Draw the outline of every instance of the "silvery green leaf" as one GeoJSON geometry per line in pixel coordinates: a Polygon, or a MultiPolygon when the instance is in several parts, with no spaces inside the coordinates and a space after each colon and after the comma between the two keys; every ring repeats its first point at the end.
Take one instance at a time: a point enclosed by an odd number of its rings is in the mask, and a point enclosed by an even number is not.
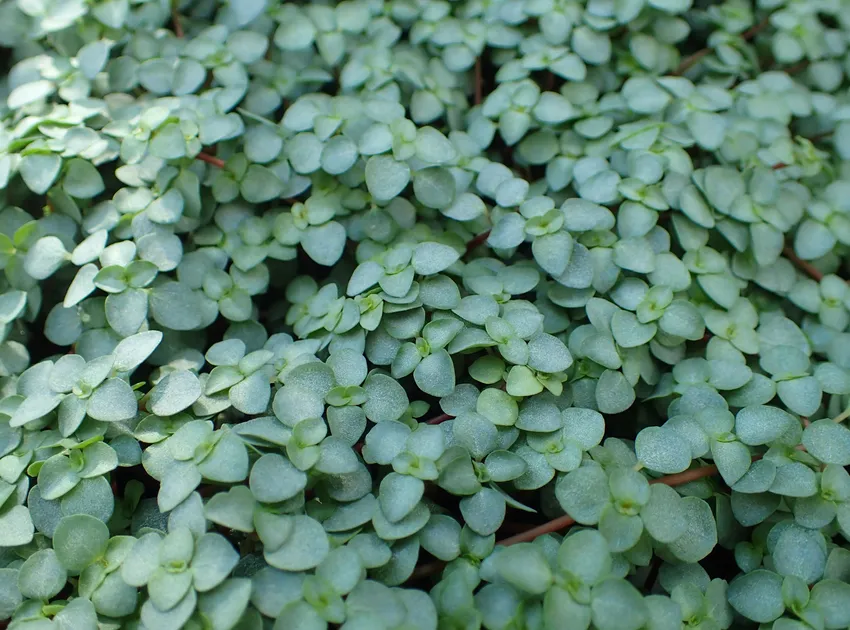
{"type": "Polygon", "coordinates": [[[7,96],[7,103],[8,107],[14,110],[45,98],[54,92],[56,88],[53,82],[46,80],[38,80],[25,83],[14,88],[7,96]]]}
{"type": "Polygon", "coordinates": [[[752,457],[749,449],[742,443],[738,441],[724,441],[712,440],[711,447],[712,456],[724,481],[731,487],[740,480],[748,470],[750,466],[752,457]]]}
{"type": "Polygon", "coordinates": [[[228,540],[219,534],[215,533],[205,533],[197,541],[191,563],[194,589],[200,592],[206,592],[219,585],[227,576],[238,562],[239,555],[228,540]]]}
{"type": "Polygon", "coordinates": [[[600,411],[607,414],[619,413],[629,408],[634,402],[636,395],[634,390],[621,371],[607,370],[599,378],[596,389],[596,401],[600,411]]]}
{"type": "Polygon", "coordinates": [[[413,188],[416,199],[426,207],[441,210],[450,206],[456,198],[456,184],[454,178],[449,170],[443,167],[429,167],[416,172],[413,178],[413,188]]]}
{"type": "Polygon", "coordinates": [[[571,257],[573,242],[572,237],[566,232],[560,231],[553,234],[546,234],[535,238],[532,244],[532,251],[536,262],[548,273],[554,277],[560,276],[566,269],[571,257]]]}
{"type": "Polygon", "coordinates": [[[160,486],[157,496],[157,504],[162,512],[169,511],[184,501],[201,483],[202,477],[196,466],[190,462],[185,461],[174,462],[167,467],[160,481],[160,486]]]}
{"type": "Polygon", "coordinates": [[[58,155],[50,153],[33,153],[22,158],[19,167],[19,171],[26,185],[35,194],[45,194],[55,181],[60,171],[62,164],[62,160],[58,155]]]}
{"type": "Polygon", "coordinates": [[[387,202],[398,196],[406,187],[410,181],[411,175],[409,166],[403,162],[399,162],[388,156],[375,156],[368,160],[365,167],[366,185],[371,195],[379,202],[387,202]]]}
{"type": "Polygon", "coordinates": [[[624,348],[630,348],[637,347],[648,344],[655,335],[657,328],[654,323],[641,323],[634,314],[628,311],[621,310],[614,313],[611,322],[611,331],[614,338],[618,345],[624,348]]]}
{"type": "Polygon", "coordinates": [[[89,400],[86,411],[89,416],[96,420],[111,422],[116,422],[128,420],[134,418],[138,412],[138,404],[133,390],[127,381],[117,378],[110,378],[100,385],[94,392],[89,400]]]}
{"type": "Polygon", "coordinates": [[[824,579],[815,584],[811,589],[810,603],[823,614],[825,627],[834,628],[843,627],[844,623],[850,621],[850,602],[847,598],[850,593],[846,582],[835,579],[824,579]]]}
{"type": "Polygon", "coordinates": [[[808,584],[812,584],[821,578],[825,569],[827,554],[826,542],[823,536],[819,531],[813,530],[791,523],[781,531],[774,544],[772,554],[776,571],[782,576],[795,576],[808,584]]]}
{"type": "Polygon", "coordinates": [[[99,271],[96,265],[89,263],[81,267],[70,284],[65,295],[63,305],[66,309],[74,306],[90,295],[96,288],[93,281],[99,271]]]}
{"type": "Polygon", "coordinates": [[[684,471],[690,466],[692,458],[690,444],[673,429],[666,427],[647,427],[639,432],[636,438],[635,445],[636,454],[640,462],[651,470],[667,474],[672,474],[684,471]]]}
{"type": "Polygon", "coordinates": [[[819,258],[827,253],[835,246],[837,239],[829,229],[821,223],[806,218],[800,225],[795,235],[794,246],[794,250],[797,255],[804,260],[813,260],[819,258]]]}
{"type": "Polygon", "coordinates": [[[728,594],[729,602],[736,611],[743,616],[759,623],[769,623],[782,615],[785,609],[782,597],[782,578],[774,572],[760,569],[737,577],[730,583],[728,594]]]}
{"type": "Polygon", "coordinates": [[[74,628],[96,628],[98,622],[97,611],[92,601],[83,597],[79,597],[72,600],[54,616],[53,622],[56,627],[64,630],[74,628]]]}
{"type": "MultiPolygon", "coordinates": [[[[211,630],[224,630],[238,626],[248,606],[252,591],[252,583],[247,577],[228,579],[212,590],[201,595],[198,600],[198,609],[206,619],[211,619],[211,630]]],[[[256,619],[259,621],[259,614],[256,619]]]]}
{"type": "Polygon", "coordinates": [[[191,406],[200,396],[202,392],[200,383],[196,375],[186,370],[180,370],[167,374],[149,393],[149,408],[151,412],[159,416],[168,416],[173,415],[191,406]]]}
{"type": "Polygon", "coordinates": [[[0,515],[0,546],[5,547],[15,547],[27,544],[32,540],[35,529],[32,522],[29,511],[26,506],[21,505],[17,505],[0,515]]]}
{"type": "Polygon", "coordinates": [[[552,584],[553,580],[552,571],[547,560],[540,549],[528,543],[522,543],[501,550],[495,557],[494,568],[503,579],[508,583],[524,592],[532,594],[544,594],[552,584]]]}
{"type": "Polygon", "coordinates": [[[456,152],[454,147],[449,140],[441,133],[432,127],[426,126],[418,129],[415,141],[416,153],[417,157],[423,161],[430,164],[443,164],[451,161],[456,157],[456,152]]]}
{"type": "Polygon", "coordinates": [[[507,450],[497,450],[490,453],[485,460],[485,465],[491,480],[498,483],[503,482],[510,481],[523,475],[528,467],[526,461],[520,456],[507,450]]]}
{"type": "Polygon", "coordinates": [[[444,561],[451,561],[460,554],[460,543],[461,527],[455,519],[447,515],[435,514],[430,517],[427,525],[420,531],[419,540],[423,548],[434,556],[444,561]]]}
{"type": "Polygon", "coordinates": [[[27,598],[43,600],[49,600],[59,593],[65,585],[67,580],[67,571],[62,565],[53,549],[48,548],[37,551],[28,557],[18,570],[17,584],[21,594],[27,598]]]}
{"type": "Polygon", "coordinates": [[[383,514],[390,522],[395,523],[407,516],[418,504],[424,493],[424,484],[420,479],[391,472],[381,482],[378,497],[380,507],[383,514]]]}
{"type": "Polygon", "coordinates": [[[409,403],[407,395],[402,387],[393,378],[380,374],[373,374],[366,379],[363,385],[367,395],[367,400],[363,407],[367,417],[374,422],[379,423],[398,419],[406,410],[409,403]]]}
{"type": "Polygon", "coordinates": [[[293,497],[306,486],[307,480],[306,474],[297,469],[281,455],[270,453],[263,456],[255,462],[251,469],[249,484],[254,497],[259,501],[269,503],[279,503],[293,497]]]}
{"type": "Polygon", "coordinates": [[[769,460],[762,459],[751,463],[746,473],[731,487],[737,492],[746,493],[750,494],[767,492],[772,485],[776,474],[776,465],[769,460]]]}
{"type": "Polygon", "coordinates": [[[413,252],[411,263],[416,273],[422,275],[431,275],[439,273],[452,265],[460,258],[460,254],[453,248],[447,245],[435,242],[425,242],[417,245],[413,252]]]}
{"type": "Polygon", "coordinates": [[[288,517],[292,522],[293,530],[291,536],[277,549],[273,551],[266,551],[264,556],[269,565],[285,571],[303,571],[318,566],[329,553],[330,547],[326,533],[320,524],[312,518],[302,515],[288,517]]]}
{"type": "Polygon", "coordinates": [[[248,415],[257,415],[265,412],[270,401],[271,393],[268,376],[261,371],[257,371],[229,389],[229,396],[234,408],[248,415]]]}
{"type": "Polygon", "coordinates": [[[193,589],[189,589],[185,595],[175,606],[164,612],[159,610],[149,598],[141,607],[141,620],[147,626],[160,628],[163,630],[179,630],[188,621],[195,609],[197,602],[197,594],[193,589]]]}
{"type": "Polygon", "coordinates": [[[507,249],[520,245],[525,240],[525,221],[521,215],[514,213],[509,213],[502,216],[495,225],[488,236],[487,243],[494,248],[507,249]]]}
{"type": "Polygon", "coordinates": [[[24,426],[27,423],[42,417],[55,409],[61,403],[63,396],[45,392],[41,395],[32,395],[26,398],[15,410],[9,422],[10,427],[24,426]]]}
{"type": "Polygon", "coordinates": [[[256,503],[250,490],[244,486],[235,486],[226,492],[220,492],[209,499],[204,507],[204,515],[208,520],[231,529],[244,532],[254,532],[254,510],[256,503]]]}
{"type": "Polygon", "coordinates": [[[763,405],[742,408],[736,416],[735,425],[735,431],[738,437],[743,443],[754,446],[764,444],[773,441],[790,428],[791,424],[797,421],[791,415],[777,408],[763,405]]]}
{"type": "Polygon", "coordinates": [[[571,103],[566,98],[559,94],[554,92],[544,92],[540,98],[532,111],[533,115],[541,122],[547,124],[558,124],[577,116],[577,112],[571,103]]]}
{"type": "Polygon", "coordinates": [[[414,380],[421,391],[432,396],[441,397],[449,395],[455,389],[455,374],[453,361],[445,349],[438,349],[418,363],[413,372],[414,380]]]}
{"type": "Polygon", "coordinates": [[[506,511],[506,502],[502,495],[496,491],[489,488],[484,488],[470,497],[463,498],[460,502],[460,509],[466,523],[473,531],[482,536],[493,534],[501,525],[504,519],[506,511]]]}
{"type": "Polygon", "coordinates": [[[776,494],[794,497],[808,497],[814,495],[817,491],[817,483],[814,471],[810,468],[801,462],[789,462],[781,465],[777,467],[776,475],[770,489],[771,492],[776,494]]]}
{"type": "Polygon", "coordinates": [[[600,630],[635,630],[643,626],[647,619],[648,613],[646,605],[641,594],[631,583],[626,580],[612,577],[605,580],[593,587],[591,603],[592,619],[594,626],[600,630]]]}
{"type": "Polygon", "coordinates": [[[53,540],[53,547],[61,564],[68,571],[79,572],[100,558],[106,550],[109,537],[109,531],[104,522],[91,516],[83,514],[71,515],[61,519],[54,533],[53,540]]]}
{"type": "Polygon", "coordinates": [[[71,262],[77,266],[81,266],[91,262],[99,257],[105,247],[108,237],[108,232],[105,230],[97,230],[91,234],[75,247],[71,256],[71,262]]]}
{"type": "Polygon", "coordinates": [[[684,505],[680,496],[675,490],[664,484],[651,485],[651,492],[649,501],[641,509],[640,516],[648,533],[656,540],[662,543],[668,543],[674,541],[684,534],[687,523],[684,505]]]}
{"type": "Polygon", "coordinates": [[[149,294],[149,307],[154,320],[163,326],[175,330],[191,330],[201,325],[203,321],[200,298],[187,285],[177,282],[165,282],[154,287],[149,294]]]}
{"type": "Polygon", "coordinates": [[[35,279],[42,280],[49,277],[64,263],[71,258],[60,239],[54,236],[46,236],[39,239],[30,249],[27,253],[24,265],[26,272],[35,279]]]}
{"type": "Polygon", "coordinates": [[[321,165],[323,170],[328,173],[334,175],[339,175],[346,172],[355,165],[359,156],[357,146],[352,140],[341,136],[336,136],[325,143],[321,156],[321,165]]]}
{"type": "Polygon", "coordinates": [[[163,337],[162,331],[144,331],[125,338],[116,346],[113,352],[115,359],[113,366],[117,372],[127,372],[131,371],[143,363],[154,351],[160,343],[163,337]]]}
{"type": "Polygon", "coordinates": [[[591,525],[597,523],[605,506],[608,504],[610,496],[607,477],[601,467],[595,466],[588,466],[579,468],[569,473],[558,482],[555,489],[556,496],[563,510],[581,524],[591,525]]]}
{"type": "Polygon", "coordinates": [[[271,170],[261,165],[253,164],[248,168],[246,173],[240,184],[240,190],[245,200],[251,203],[260,203],[272,200],[280,196],[283,190],[283,185],[278,176],[271,170]]]}
{"type": "Polygon", "coordinates": [[[682,535],[674,541],[667,544],[667,549],[678,559],[684,562],[697,562],[707,556],[717,544],[717,529],[715,519],[710,507],[705,501],[697,497],[686,497],[682,499],[685,508],[686,528],[682,535]]]}
{"type": "Polygon", "coordinates": [[[209,455],[198,464],[197,468],[199,473],[205,478],[212,481],[223,483],[235,483],[243,480],[248,477],[249,469],[249,461],[247,449],[241,437],[230,429],[224,427],[218,431],[223,434],[214,445],[209,455]]]}
{"type": "Polygon", "coordinates": [[[105,190],[105,186],[101,175],[92,163],[86,160],[79,158],[74,158],[68,162],[62,184],[64,190],[68,195],[80,199],[90,199],[97,196],[105,190]]]}
{"type": "Polygon", "coordinates": [[[812,422],[803,432],[802,443],[810,454],[827,464],[835,464],[843,466],[850,464],[850,431],[842,424],[837,424],[828,418],[812,422]]]}
{"type": "Polygon", "coordinates": [[[483,459],[486,455],[497,447],[497,441],[498,437],[496,427],[488,420],[476,412],[468,411],[456,416],[452,428],[453,436],[457,443],[465,447],[474,458],[483,459]]]}

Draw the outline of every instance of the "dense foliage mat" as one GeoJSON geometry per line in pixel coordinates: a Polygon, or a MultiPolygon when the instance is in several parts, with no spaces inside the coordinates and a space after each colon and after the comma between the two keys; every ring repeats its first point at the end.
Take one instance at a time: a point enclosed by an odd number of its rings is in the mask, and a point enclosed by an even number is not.
{"type": "Polygon", "coordinates": [[[769,627],[773,630],[838,630],[850,627],[850,287],[850,94],[850,5],[840,0],[693,1],[689,0],[352,0],[294,3],[261,0],[3,0],[0,10],[4,71],[0,112],[0,627],[23,630],[437,630],[655,630],[769,627]]]}

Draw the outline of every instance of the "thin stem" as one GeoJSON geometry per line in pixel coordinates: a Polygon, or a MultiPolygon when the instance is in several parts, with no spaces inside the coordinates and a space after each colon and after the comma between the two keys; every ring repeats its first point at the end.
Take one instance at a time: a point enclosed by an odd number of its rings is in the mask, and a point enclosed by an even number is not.
{"type": "Polygon", "coordinates": [[[713,50],[710,48],[704,48],[683,59],[679,66],[671,72],[671,75],[676,76],[680,76],[700,61],[704,57],[708,55],[713,50]]]}
{"type": "Polygon", "coordinates": [[[481,105],[483,98],[483,88],[482,65],[481,57],[479,56],[476,60],[474,68],[474,105],[481,105]]]}
{"type": "Polygon", "coordinates": [[[490,230],[488,230],[476,236],[467,243],[466,250],[466,254],[470,254],[473,250],[486,241],[490,234],[490,230]]]}
{"type": "MultiPolygon", "coordinates": [[[[696,64],[702,59],[713,51],[711,47],[706,47],[687,57],[670,73],[674,76],[680,76],[696,64]]],[[[740,35],[746,42],[752,39],[769,25],[769,19],[766,18],[740,35]]]]}
{"type": "MultiPolygon", "coordinates": [[[[560,531],[576,523],[574,519],[568,515],[563,515],[546,523],[497,542],[497,545],[508,546],[525,542],[530,542],[543,535],[560,531]]],[[[670,486],[682,485],[703,478],[715,475],[719,471],[713,464],[652,480],[649,483],[663,483],[670,486]]],[[[430,576],[439,572],[445,564],[441,561],[422,566],[415,570],[410,579],[415,580],[430,576]]],[[[762,455],[757,455],[753,459],[760,459],[762,455]]]]}
{"type": "MultiPolygon", "coordinates": [[[[531,541],[542,535],[555,532],[572,525],[575,521],[567,514],[527,531],[498,542],[499,545],[508,545],[531,541]]],[[[652,484],[662,483],[672,487],[686,484],[696,480],[717,474],[719,469],[714,465],[708,465],[655,479],[648,481],[652,484]]],[[[754,460],[760,459],[761,455],[753,456],[754,460]]]]}
{"type": "Polygon", "coordinates": [[[426,424],[433,425],[437,425],[442,423],[455,417],[444,413],[431,419],[426,421],[426,424]]]}
{"type": "Polygon", "coordinates": [[[850,415],[850,407],[846,409],[840,414],[833,419],[833,421],[837,424],[842,422],[847,419],[850,415]]]}
{"type": "Polygon", "coordinates": [[[662,558],[660,556],[656,556],[653,561],[644,583],[644,590],[650,590],[657,580],[660,570],[662,562],[662,558]]]}
{"type": "MultiPolygon", "coordinates": [[[[543,535],[560,531],[569,527],[576,522],[573,518],[566,514],[557,518],[523,532],[496,542],[497,545],[508,546],[525,542],[530,542],[543,535]]],[[[716,465],[708,465],[650,480],[650,484],[662,483],[669,486],[674,487],[695,481],[699,479],[712,476],[718,473],[716,465]]],[[[440,561],[418,567],[409,579],[413,580],[424,578],[438,573],[445,563],[440,561]]],[[[754,455],[753,461],[761,459],[762,455],[754,455]]]]}
{"type": "Polygon", "coordinates": [[[799,258],[794,251],[792,247],[789,246],[784,248],[783,253],[797,268],[804,272],[817,281],[822,279],[824,274],[810,263],[799,258]]]}
{"type": "Polygon", "coordinates": [[[796,64],[782,70],[789,75],[793,75],[798,73],[808,68],[809,64],[809,60],[804,60],[796,64]]]}
{"type": "Polygon", "coordinates": [[[528,542],[549,533],[553,533],[566,528],[574,524],[575,520],[568,515],[564,515],[553,520],[521,533],[502,540],[497,543],[499,545],[508,546],[524,542],[528,542]]]}
{"type": "Polygon", "coordinates": [[[408,581],[413,581],[429,577],[439,572],[444,567],[444,562],[440,561],[417,567],[411,575],[408,581]]]}
{"type": "Polygon", "coordinates": [[[826,139],[832,136],[833,130],[823,132],[804,138],[813,143],[826,139]]]}
{"type": "Polygon", "coordinates": [[[755,37],[757,34],[769,26],[769,18],[766,17],[760,22],[755,25],[743,33],[742,33],[741,37],[746,41],[748,41],[755,37]]]}
{"type": "Polygon", "coordinates": [[[279,126],[268,118],[255,114],[241,107],[237,107],[236,110],[242,115],[255,121],[268,126],[278,131],[280,130],[279,126]]]}
{"type": "Polygon", "coordinates": [[[207,153],[202,152],[196,155],[196,159],[202,161],[219,168],[224,168],[225,164],[224,160],[214,156],[207,153]]]}
{"type": "Polygon", "coordinates": [[[176,37],[183,38],[185,33],[182,24],[181,17],[178,10],[178,0],[173,0],[171,4],[171,11],[173,31],[176,37]]]}
{"type": "Polygon", "coordinates": [[[650,484],[662,483],[671,487],[686,484],[702,478],[712,476],[718,473],[717,465],[707,465],[702,467],[686,470],[680,473],[673,474],[658,478],[649,480],[650,484]]]}

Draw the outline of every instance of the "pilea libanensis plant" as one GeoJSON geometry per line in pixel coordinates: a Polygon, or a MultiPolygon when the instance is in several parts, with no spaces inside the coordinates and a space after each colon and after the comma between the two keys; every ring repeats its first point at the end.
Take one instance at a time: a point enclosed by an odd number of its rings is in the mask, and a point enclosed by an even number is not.
{"type": "Polygon", "coordinates": [[[8,0],[0,4],[3,64],[0,146],[0,625],[13,630],[478,630],[844,629],[850,627],[850,364],[850,54],[850,4],[837,0],[691,0],[353,0],[294,3],[258,0],[8,0]]]}

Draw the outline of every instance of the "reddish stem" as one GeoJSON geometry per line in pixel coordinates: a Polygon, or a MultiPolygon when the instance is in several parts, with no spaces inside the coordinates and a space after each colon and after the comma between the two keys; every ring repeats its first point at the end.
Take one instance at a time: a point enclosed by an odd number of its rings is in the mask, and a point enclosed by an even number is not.
{"type": "Polygon", "coordinates": [[[831,131],[827,131],[805,138],[809,141],[813,143],[827,139],[833,134],[833,130],[829,130],[831,131]]]}
{"type": "Polygon", "coordinates": [[[433,425],[437,425],[442,423],[453,418],[453,416],[444,413],[431,419],[426,421],[426,424],[433,425]]]}
{"type": "Polygon", "coordinates": [[[797,256],[792,247],[789,246],[784,248],[783,253],[797,268],[804,272],[817,281],[822,279],[824,274],[809,262],[803,260],[797,256]]]}
{"type": "Polygon", "coordinates": [[[486,241],[490,234],[490,230],[488,230],[480,234],[479,234],[469,241],[466,246],[466,254],[470,253],[476,248],[482,244],[486,241]]]}
{"type": "Polygon", "coordinates": [[[479,56],[476,60],[474,68],[474,105],[481,105],[483,98],[483,89],[482,66],[481,57],[479,56]]]}
{"type": "Polygon", "coordinates": [[[411,575],[408,581],[413,581],[432,576],[442,570],[444,564],[442,561],[438,561],[417,567],[411,575]]]}
{"type": "Polygon", "coordinates": [[[761,22],[755,25],[743,33],[742,33],[741,37],[746,41],[750,40],[756,35],[763,30],[769,25],[769,18],[764,18],[761,22]]]}
{"type": "Polygon", "coordinates": [[[207,153],[202,152],[196,155],[196,159],[207,163],[220,168],[225,168],[225,162],[221,159],[207,153]]]}
{"type": "MultiPolygon", "coordinates": [[[[574,524],[575,520],[568,515],[563,515],[548,522],[497,542],[497,545],[507,546],[525,542],[529,542],[543,535],[560,531],[574,524]]],[[[691,469],[678,473],[650,480],[650,484],[662,483],[672,487],[686,484],[702,478],[712,476],[718,473],[716,465],[707,465],[697,468],[691,469]]],[[[411,576],[411,580],[424,578],[438,573],[445,563],[441,561],[418,567],[411,576]]],[[[762,455],[757,455],[752,457],[753,461],[761,459],[762,455]]]]}
{"type": "Polygon", "coordinates": [[[574,524],[575,520],[568,515],[564,515],[553,520],[498,542],[499,545],[508,546],[519,543],[528,542],[548,533],[553,533],[566,528],[574,524]]]}
{"type": "Polygon", "coordinates": [[[701,60],[701,59],[709,54],[713,50],[710,48],[704,48],[682,60],[678,66],[671,72],[671,75],[676,76],[680,76],[701,60]]]}
{"type": "Polygon", "coordinates": [[[173,29],[175,36],[179,38],[183,38],[185,34],[182,25],[181,18],[179,14],[177,4],[177,0],[172,1],[172,9],[171,13],[172,17],[172,23],[173,29]]]}
{"type": "Polygon", "coordinates": [[[796,64],[785,69],[784,68],[784,72],[789,75],[793,75],[802,71],[809,67],[809,60],[804,60],[796,64]]]}
{"type": "MultiPolygon", "coordinates": [[[[684,59],[670,74],[674,76],[679,76],[683,74],[711,52],[712,48],[707,47],[700,50],[684,59]]],[[[741,38],[748,41],[755,37],[758,33],[765,29],[769,24],[769,19],[766,18],[760,22],[741,34],[741,38]]]]}

